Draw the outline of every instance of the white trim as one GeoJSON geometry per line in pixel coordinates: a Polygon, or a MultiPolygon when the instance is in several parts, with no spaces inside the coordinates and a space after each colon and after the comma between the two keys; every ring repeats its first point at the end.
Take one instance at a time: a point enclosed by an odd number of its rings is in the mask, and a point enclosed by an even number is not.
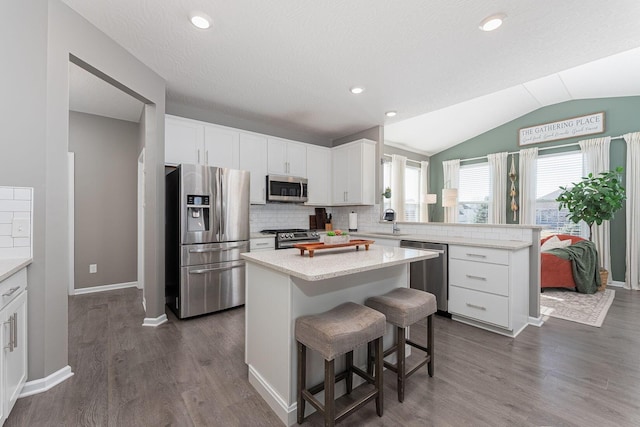
{"type": "Polygon", "coordinates": [[[146,300],[143,296],[142,300],[142,304],[145,314],[147,310],[146,309],[146,300]]]}
{"type": "Polygon", "coordinates": [[[297,401],[288,407],[286,402],[254,368],[251,364],[248,368],[249,378],[249,382],[286,426],[291,426],[297,422],[297,401]]]}
{"type": "Polygon", "coordinates": [[[155,327],[156,327],[168,321],[166,314],[162,314],[162,315],[156,318],[144,318],[142,326],[155,327]]]}
{"type": "Polygon", "coordinates": [[[533,326],[540,327],[545,323],[544,320],[543,316],[537,317],[538,318],[529,316],[528,320],[528,324],[533,326]]]}
{"type": "Polygon", "coordinates": [[[68,295],[74,295],[74,290],[75,284],[74,280],[75,276],[74,265],[75,261],[74,257],[75,253],[74,241],[75,225],[74,209],[75,203],[75,187],[74,183],[75,171],[75,152],[68,152],[67,161],[68,159],[68,252],[68,295]]]}
{"type": "Polygon", "coordinates": [[[137,262],[137,277],[138,289],[144,289],[144,215],[145,205],[144,201],[145,175],[144,166],[145,168],[145,149],[143,148],[138,158],[137,179],[137,262]]]}
{"type": "Polygon", "coordinates": [[[74,375],[69,365],[68,365],[44,378],[39,379],[26,382],[18,398],[22,398],[47,391],[74,375]]]}
{"type": "Polygon", "coordinates": [[[129,288],[133,287],[137,287],[137,282],[127,282],[125,283],[113,284],[89,287],[85,288],[81,288],[75,289],[73,295],[77,295],[108,291],[129,288]]]}
{"type": "Polygon", "coordinates": [[[624,288],[625,286],[625,282],[623,281],[612,281],[612,282],[607,284],[607,286],[617,287],[624,288]]]}

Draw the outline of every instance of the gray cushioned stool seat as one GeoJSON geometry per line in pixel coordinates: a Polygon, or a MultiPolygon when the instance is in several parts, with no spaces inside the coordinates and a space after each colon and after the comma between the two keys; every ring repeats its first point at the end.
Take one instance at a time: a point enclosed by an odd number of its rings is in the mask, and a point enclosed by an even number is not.
{"type": "Polygon", "coordinates": [[[352,302],[346,302],[324,313],[302,316],[296,319],[295,328],[295,334],[296,340],[318,352],[327,360],[332,360],[337,356],[348,352],[371,341],[384,335],[386,326],[385,316],[380,312],[352,302]]]}
{"type": "Polygon", "coordinates": [[[426,317],[437,312],[436,298],[433,294],[415,289],[407,288],[397,288],[385,294],[366,299],[365,305],[385,314],[387,321],[393,325],[405,328],[426,317]]]}

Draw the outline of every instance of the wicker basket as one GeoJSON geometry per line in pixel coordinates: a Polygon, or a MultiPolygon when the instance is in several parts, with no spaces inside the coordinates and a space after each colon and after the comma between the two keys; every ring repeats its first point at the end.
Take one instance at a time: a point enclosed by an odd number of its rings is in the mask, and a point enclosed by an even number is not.
{"type": "Polygon", "coordinates": [[[600,287],[596,290],[600,291],[604,291],[606,288],[609,274],[607,270],[600,268],[599,271],[601,282],[600,287]]]}

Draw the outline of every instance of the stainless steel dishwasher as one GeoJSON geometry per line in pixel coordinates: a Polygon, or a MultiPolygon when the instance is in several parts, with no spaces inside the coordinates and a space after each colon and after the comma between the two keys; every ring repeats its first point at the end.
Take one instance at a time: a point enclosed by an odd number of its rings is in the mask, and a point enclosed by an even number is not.
{"type": "Polygon", "coordinates": [[[438,314],[448,315],[448,244],[414,241],[401,240],[400,247],[407,248],[422,249],[436,251],[440,253],[439,257],[421,261],[412,262],[410,265],[410,287],[428,292],[434,294],[437,300],[437,304],[438,314]]]}

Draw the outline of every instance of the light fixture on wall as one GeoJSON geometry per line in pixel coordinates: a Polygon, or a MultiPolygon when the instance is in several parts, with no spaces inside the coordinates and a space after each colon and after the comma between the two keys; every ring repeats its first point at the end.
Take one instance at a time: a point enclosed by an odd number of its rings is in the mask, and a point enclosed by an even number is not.
{"type": "Polygon", "coordinates": [[[454,188],[444,188],[442,191],[442,206],[445,207],[455,207],[457,204],[458,193],[458,189],[454,188]]]}

